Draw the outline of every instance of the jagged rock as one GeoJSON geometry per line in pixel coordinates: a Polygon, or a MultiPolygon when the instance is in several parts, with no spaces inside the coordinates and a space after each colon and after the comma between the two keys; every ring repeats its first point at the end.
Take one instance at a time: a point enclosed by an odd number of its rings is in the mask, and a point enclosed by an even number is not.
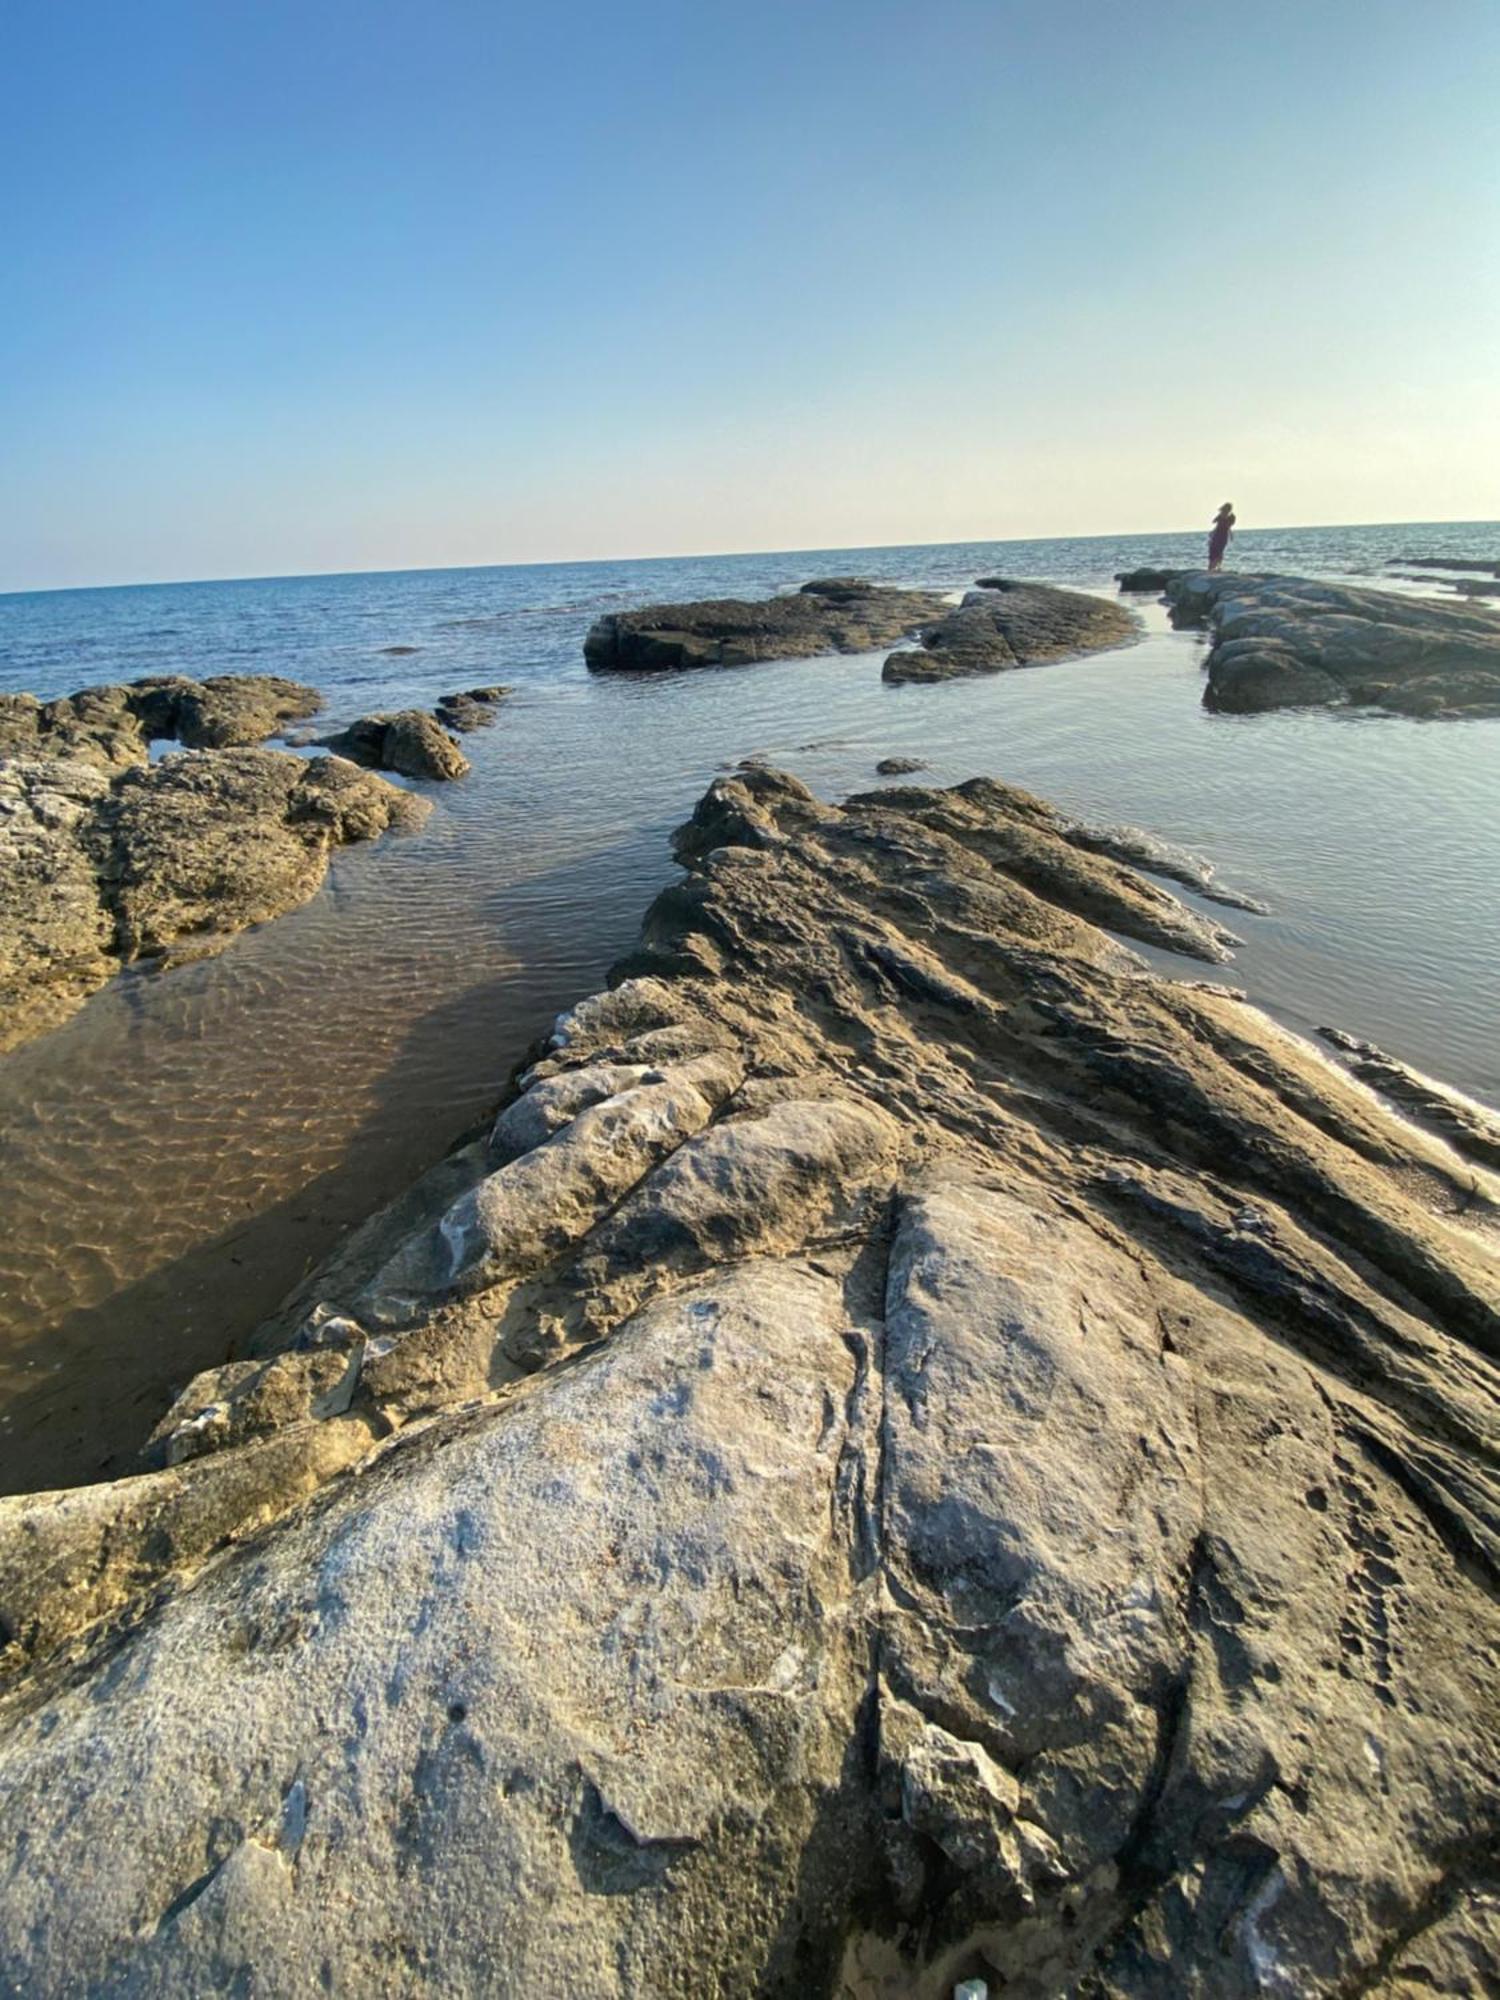
{"type": "Polygon", "coordinates": [[[1500,1115],[1402,1063],[1370,1043],[1324,1025],[1317,1032],[1346,1058],[1354,1073],[1420,1123],[1439,1133],[1456,1150],[1500,1172],[1500,1115]]]}
{"type": "Polygon", "coordinates": [[[883,679],[892,683],[930,682],[1047,663],[1131,642],[1139,634],[1135,618],[1120,606],[1073,591],[991,577],[965,596],[960,606],[926,628],[920,646],[891,653],[884,666],[883,679]]]}
{"type": "Polygon", "coordinates": [[[1292,576],[1185,573],[1167,591],[1174,624],[1208,627],[1212,641],[1204,706],[1230,712],[1259,712],[1286,706],[1371,705],[1414,716],[1500,714],[1500,622],[1488,611],[1292,576]]]}
{"type": "Polygon", "coordinates": [[[0,1049],[56,1024],[127,961],[146,956],[183,958],[216,949],[235,933],[305,902],[321,882],[333,846],[420,823],[427,806],[338,759],[303,760],[281,752],[239,749],[177,753],[152,766],[132,764],[112,781],[99,766],[67,760],[0,760],[0,1049]]]}
{"type": "Polygon", "coordinates": [[[93,763],[111,772],[147,762],[150,742],[173,738],[192,748],[258,744],[288,721],[313,715],[322,703],[316,689],[276,676],[217,676],[200,683],[181,676],[143,678],[128,685],[98,685],[46,703],[26,694],[0,695],[0,757],[59,757],[93,763]]]}
{"type": "Polygon", "coordinates": [[[877,775],[904,775],[913,774],[928,768],[924,760],[902,756],[892,756],[880,760],[876,766],[877,775]]]}
{"type": "Polygon", "coordinates": [[[757,661],[873,651],[913,632],[944,611],[941,593],[868,585],[857,579],[828,579],[811,582],[797,592],[760,601],[718,600],[652,607],[603,615],[590,629],[583,646],[590,669],[631,671],[741,665],[757,661]]]}
{"type": "Polygon", "coordinates": [[[324,746],[366,768],[391,771],[411,777],[446,780],[464,777],[472,767],[455,742],[432,716],[416,709],[389,714],[376,714],[358,719],[346,729],[324,740],[324,746]]]}
{"type": "Polygon", "coordinates": [[[446,728],[463,733],[490,726],[495,722],[499,705],[512,690],[505,685],[493,685],[442,695],[437,703],[437,718],[446,728]]]}
{"type": "Polygon", "coordinates": [[[1200,921],[1028,795],[982,780],[945,792],[892,787],[832,808],[784,774],[752,768],[715,783],[676,843],[690,876],[660,896],[616,985],[566,1014],[495,1125],[364,1228],[279,1321],[284,1349],[195,1383],[159,1436],[202,1454],[139,1480],[0,1506],[0,1602],[13,1687],[0,1701],[0,1962],[18,1991],[489,1992],[949,1999],[955,1989],[1122,1999],[1489,1990],[1500,1978],[1493,1817],[1500,1776],[1500,1497],[1495,1416],[1500,1379],[1500,1183],[1394,1115],[1326,1058],[1227,992],[1153,977],[1117,937],[1215,947],[1200,921]],[[395,1288],[405,1316],[374,1333],[370,1307],[395,1288]]]}

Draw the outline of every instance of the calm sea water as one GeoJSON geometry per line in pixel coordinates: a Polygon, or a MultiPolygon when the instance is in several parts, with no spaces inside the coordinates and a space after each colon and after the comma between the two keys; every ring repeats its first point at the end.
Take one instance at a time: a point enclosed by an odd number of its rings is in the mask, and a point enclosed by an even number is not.
{"type": "MultiPolygon", "coordinates": [[[[319,685],[332,723],[492,680],[516,687],[495,728],[466,738],[473,776],[432,792],[437,809],[422,835],[344,851],[316,900],[195,967],[122,976],[59,1031],[0,1060],[0,1490],[43,1487],[121,1470],[178,1385],[231,1349],[348,1227],[410,1180],[488,1107],[528,1044],[630,944],[649,896],[672,874],[666,838],[717,770],[748,754],[770,755],[829,797],[875,784],[874,762],[893,752],[925,757],[938,784],[986,772],[1098,818],[1134,823],[1209,855],[1227,881],[1264,900],[1268,915],[1234,917],[1246,945],[1226,975],[1297,1027],[1329,1020],[1500,1104],[1499,721],[1432,724],[1345,714],[1213,717],[1200,708],[1202,644],[1144,606],[1145,642],[1086,662],[927,688],[883,686],[878,655],[645,679],[588,675],[580,641],[599,611],[654,600],[773,591],[828,572],[958,588],[993,570],[1098,589],[1136,562],[1198,562],[1201,535],[1044,541],[266,580],[0,596],[0,686],[50,694],[151,672],[279,671],[319,685]]],[[[1388,555],[1500,555],[1500,523],[1243,533],[1234,564],[1386,582],[1388,555]]]]}

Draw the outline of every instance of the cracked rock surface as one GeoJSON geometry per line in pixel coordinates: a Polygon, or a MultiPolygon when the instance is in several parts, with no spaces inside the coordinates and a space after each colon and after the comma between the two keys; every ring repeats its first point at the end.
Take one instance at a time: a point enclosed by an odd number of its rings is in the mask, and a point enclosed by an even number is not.
{"type": "Polygon", "coordinates": [[[79,1493],[0,1499],[0,1964],[18,1991],[745,1995],[937,2000],[971,1978],[1020,1997],[1485,1994],[1500,1980],[1497,1390],[1500,1185],[1238,998],[1149,974],[1128,940],[1218,957],[1225,935],[1027,794],[982,780],[946,792],[890,787],[836,809],[764,767],[717,781],[677,838],[685,878],[660,896],[615,984],[567,1014],[494,1123],[353,1236],[239,1359],[196,1379],[152,1437],[154,1472],[79,1493]]]}

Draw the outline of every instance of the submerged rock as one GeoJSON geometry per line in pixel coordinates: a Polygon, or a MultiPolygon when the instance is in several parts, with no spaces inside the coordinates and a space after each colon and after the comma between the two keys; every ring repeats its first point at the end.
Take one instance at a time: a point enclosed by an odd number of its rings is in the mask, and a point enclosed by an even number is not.
{"type": "Polygon", "coordinates": [[[1139,635],[1135,618],[1120,606],[1076,592],[992,577],[964,597],[962,604],[925,629],[920,646],[890,654],[882,674],[887,682],[930,682],[1047,663],[1129,643],[1139,635]]]}
{"type": "Polygon", "coordinates": [[[1376,706],[1412,716],[1500,714],[1500,619],[1487,610],[1303,578],[1202,572],[1181,575],[1167,589],[1174,624],[1208,628],[1211,637],[1204,705],[1225,712],[1254,713],[1278,708],[1343,705],[1376,706]]]}
{"type": "Polygon", "coordinates": [[[416,709],[364,717],[325,741],[325,747],[367,768],[392,771],[409,777],[448,780],[465,776],[472,767],[455,742],[432,716],[416,709]]]}
{"type": "Polygon", "coordinates": [[[876,766],[877,775],[905,775],[914,774],[928,768],[924,760],[905,756],[892,756],[881,759],[876,766]]]}
{"type": "Polygon", "coordinates": [[[0,1701],[0,1962],[27,1995],[185,1990],[766,1995],[945,2000],[960,1986],[1016,1994],[1403,1994],[1413,1982],[1481,1992],[1498,1979],[1490,1831],[1500,1772],[1500,1482],[1495,1473],[1500,1187],[1236,997],[1151,976],[1121,936],[1218,955],[1223,938],[1036,798],[999,784],[888,788],[832,808],[783,773],[755,767],[714,783],[676,843],[689,873],[659,898],[615,984],[567,1013],[496,1123],[345,1245],[277,1319],[270,1348],[190,1384],[152,1447],[179,1462],[112,1486],[0,1502],[0,1608],[13,1687],[0,1701]]]}
{"type": "Polygon", "coordinates": [[[56,1024],[125,963],[143,957],[178,959],[216,950],[234,933],[299,905],[321,884],[333,846],[420,823],[427,805],[335,758],[305,760],[280,752],[245,748],[177,753],[154,765],[131,765],[113,780],[95,763],[25,758],[0,761],[0,1050],[56,1024]]]}
{"type": "Polygon", "coordinates": [[[437,719],[447,728],[463,734],[495,723],[499,705],[513,691],[506,685],[493,685],[442,695],[437,703],[437,719]]]}
{"type": "Polygon", "coordinates": [[[876,586],[859,579],[826,579],[810,582],[795,593],[759,601],[713,600],[605,614],[591,626],[584,643],[585,660],[592,670],[654,670],[709,666],[735,666],[760,661],[873,651],[915,631],[945,609],[941,593],[876,586]]]}

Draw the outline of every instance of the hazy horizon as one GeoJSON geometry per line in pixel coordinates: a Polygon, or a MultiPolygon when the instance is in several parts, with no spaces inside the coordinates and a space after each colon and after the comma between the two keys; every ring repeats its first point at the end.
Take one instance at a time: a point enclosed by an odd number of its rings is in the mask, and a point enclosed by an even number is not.
{"type": "MultiPolygon", "coordinates": [[[[0,589],[0,597],[55,595],[75,592],[186,587],[205,585],[429,574],[493,569],[582,567],[627,564],[733,561],[761,556],[869,553],[1034,542],[1079,542],[1180,537],[1200,533],[1207,539],[1207,528],[1196,523],[1185,527],[1116,530],[1083,534],[957,535],[939,540],[920,538],[879,543],[767,544],[761,547],[733,549],[710,548],[456,563],[394,564],[355,568],[294,570],[212,575],[110,579],[85,583],[0,589]]],[[[1238,531],[1274,535],[1291,532],[1371,528],[1495,528],[1499,517],[1424,519],[1398,517],[1376,520],[1249,523],[1238,531]]]]}
{"type": "Polygon", "coordinates": [[[1199,0],[929,0],[704,9],[685,0],[583,1],[562,16],[497,0],[263,0],[254,10],[19,0],[9,19],[0,245],[12,300],[0,324],[0,591],[572,560],[1162,532],[1160,519],[1202,525],[1231,496],[1244,526],[1500,517],[1500,157],[1492,141],[1500,15],[1492,0],[1440,0],[1417,17],[1399,0],[1263,0],[1206,14],[1199,0]]]}

